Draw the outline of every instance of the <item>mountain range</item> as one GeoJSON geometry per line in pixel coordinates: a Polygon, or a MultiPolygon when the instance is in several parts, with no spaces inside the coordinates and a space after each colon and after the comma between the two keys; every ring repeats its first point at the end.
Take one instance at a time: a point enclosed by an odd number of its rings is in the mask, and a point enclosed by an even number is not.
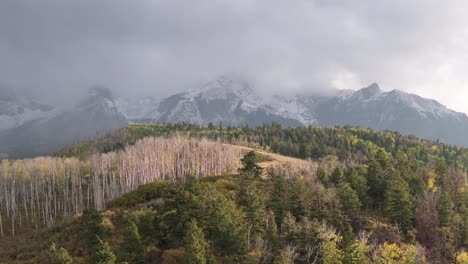
{"type": "Polygon", "coordinates": [[[248,125],[253,126],[274,122],[287,126],[317,125],[322,126],[350,125],[381,130],[395,130],[407,135],[411,134],[420,137],[468,147],[468,139],[464,133],[468,128],[468,118],[466,114],[451,110],[436,101],[398,90],[384,91],[375,83],[359,90],[338,90],[325,94],[312,93],[289,96],[275,96],[268,98],[257,95],[251,84],[241,79],[222,76],[200,87],[191,88],[161,100],[150,98],[131,100],[115,96],[106,88],[93,88],[81,102],[72,108],[64,111],[57,111],[53,107],[30,100],[21,99],[10,92],[0,91],[0,152],[12,157],[24,157],[50,153],[64,146],[131,123],[141,123],[152,122],[171,123],[186,122],[196,124],[248,125]]]}

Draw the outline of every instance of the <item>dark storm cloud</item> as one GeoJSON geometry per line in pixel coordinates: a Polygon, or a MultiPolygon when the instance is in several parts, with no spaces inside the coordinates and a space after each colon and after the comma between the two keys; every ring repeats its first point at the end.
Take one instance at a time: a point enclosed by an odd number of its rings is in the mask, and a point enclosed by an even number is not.
{"type": "Polygon", "coordinates": [[[266,0],[129,1],[125,0],[2,0],[0,6],[0,82],[22,89],[55,102],[70,102],[89,87],[97,84],[107,86],[126,96],[140,96],[147,95],[164,96],[200,83],[225,73],[237,73],[253,81],[262,92],[283,92],[287,91],[336,88],[358,88],[375,81],[380,83],[383,89],[401,89],[435,98],[458,110],[468,111],[464,102],[468,97],[467,78],[464,73],[468,67],[468,51],[466,45],[468,38],[468,24],[464,14],[468,7],[465,1],[403,0],[384,1],[364,0],[359,1],[333,0],[302,1],[266,0]]]}

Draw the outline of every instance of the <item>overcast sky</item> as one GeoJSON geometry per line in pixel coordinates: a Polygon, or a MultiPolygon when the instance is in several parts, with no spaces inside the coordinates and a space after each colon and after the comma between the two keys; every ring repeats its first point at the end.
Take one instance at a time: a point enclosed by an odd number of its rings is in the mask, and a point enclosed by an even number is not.
{"type": "Polygon", "coordinates": [[[308,90],[345,89],[357,89],[377,81],[383,90],[399,89],[436,99],[455,110],[468,112],[468,0],[410,0],[314,0],[166,0],[0,0],[0,83],[54,102],[71,102],[92,85],[104,85],[125,96],[166,96],[217,77],[225,73],[236,73],[252,81],[260,92],[291,92],[308,90]]]}

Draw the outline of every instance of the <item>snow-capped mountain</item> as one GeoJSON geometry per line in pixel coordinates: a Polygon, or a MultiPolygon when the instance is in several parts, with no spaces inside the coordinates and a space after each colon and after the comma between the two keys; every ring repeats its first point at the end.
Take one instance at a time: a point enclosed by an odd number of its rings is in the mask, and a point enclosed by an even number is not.
{"type": "Polygon", "coordinates": [[[350,125],[383,130],[387,129],[399,131],[403,134],[413,134],[420,137],[431,139],[439,139],[448,143],[468,146],[468,141],[462,133],[468,129],[468,117],[463,113],[459,113],[451,110],[436,101],[398,90],[382,91],[376,82],[359,90],[338,90],[325,94],[302,94],[289,97],[281,96],[274,96],[270,98],[263,98],[257,95],[251,85],[244,80],[223,76],[201,87],[193,88],[166,98],[151,111],[142,120],[154,122],[166,122],[170,123],[185,122],[197,124],[220,123],[233,125],[246,124],[254,126],[266,123],[277,122],[287,126],[308,125],[334,126],[339,125],[350,125]]]}
{"type": "Polygon", "coordinates": [[[238,125],[242,124],[257,125],[265,123],[278,122],[290,125],[300,125],[300,122],[286,115],[280,115],[276,109],[267,104],[256,94],[248,83],[242,80],[223,76],[213,81],[208,83],[202,87],[189,89],[181,93],[176,94],[165,99],[146,116],[145,119],[160,122],[176,123],[179,122],[187,122],[196,124],[221,123],[228,125],[238,125]]]}
{"type": "Polygon", "coordinates": [[[412,134],[423,138],[434,139],[439,139],[447,143],[468,146],[468,141],[463,134],[468,128],[468,118],[466,114],[456,112],[433,100],[423,98],[417,95],[411,94],[398,90],[394,90],[387,92],[382,91],[376,83],[370,86],[340,97],[332,97],[327,101],[317,106],[315,113],[319,124],[324,126],[345,125],[351,125],[382,130],[386,129],[391,130],[395,130],[407,135],[412,134]]]}
{"type": "Polygon", "coordinates": [[[33,100],[26,98],[17,96],[12,90],[4,87],[0,87],[0,131],[6,130],[20,126],[25,123],[32,120],[49,116],[54,113],[54,108],[48,105],[39,103],[33,100]]]}
{"type": "Polygon", "coordinates": [[[246,124],[253,126],[275,122],[287,126],[316,125],[324,126],[349,125],[382,130],[386,129],[399,131],[403,134],[412,134],[422,138],[439,139],[446,143],[468,146],[468,139],[464,134],[468,129],[468,118],[466,114],[453,111],[436,101],[398,90],[382,91],[376,83],[359,90],[338,90],[323,94],[301,94],[288,96],[274,96],[267,98],[257,95],[251,84],[241,79],[223,76],[202,86],[188,89],[159,101],[149,97],[139,100],[131,100],[115,97],[108,89],[94,88],[89,91],[88,96],[73,108],[62,112],[53,111],[51,107],[30,101],[21,100],[6,91],[0,92],[0,128],[10,128],[0,132],[0,153],[7,153],[14,157],[22,157],[53,152],[66,145],[83,139],[92,138],[97,134],[132,123],[146,122],[210,124],[237,125],[246,124]]]}
{"type": "Polygon", "coordinates": [[[74,143],[84,139],[89,139],[94,138],[97,134],[104,133],[112,129],[124,126],[128,123],[127,119],[120,111],[114,97],[109,90],[102,88],[92,88],[83,100],[73,108],[44,118],[35,119],[15,128],[0,132],[0,153],[7,153],[12,157],[24,157],[50,153],[66,145],[74,143]]]}

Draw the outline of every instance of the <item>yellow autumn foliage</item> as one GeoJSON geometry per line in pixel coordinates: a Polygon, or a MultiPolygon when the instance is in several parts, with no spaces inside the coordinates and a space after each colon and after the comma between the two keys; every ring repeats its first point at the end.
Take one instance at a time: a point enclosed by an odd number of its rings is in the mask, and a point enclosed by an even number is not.
{"type": "Polygon", "coordinates": [[[463,251],[464,252],[460,252],[457,256],[456,259],[456,263],[459,264],[468,264],[468,253],[463,251]]]}

